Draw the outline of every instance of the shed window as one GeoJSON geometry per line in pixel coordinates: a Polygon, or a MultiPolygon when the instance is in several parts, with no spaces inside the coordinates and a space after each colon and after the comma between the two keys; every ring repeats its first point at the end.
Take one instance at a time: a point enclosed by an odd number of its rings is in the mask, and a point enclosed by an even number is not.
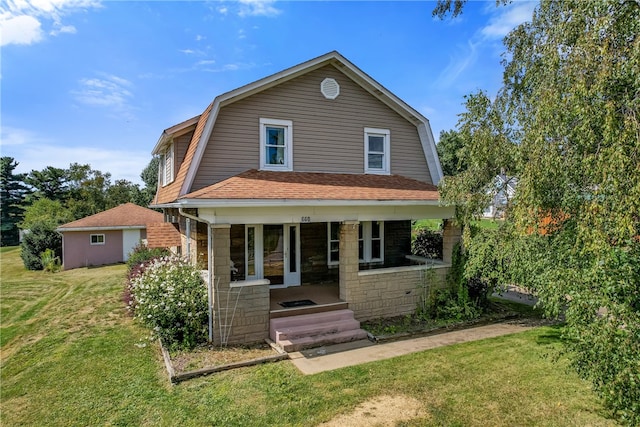
{"type": "Polygon", "coordinates": [[[91,234],[90,237],[90,241],[91,245],[104,245],[105,243],[105,235],[103,234],[91,234]]]}

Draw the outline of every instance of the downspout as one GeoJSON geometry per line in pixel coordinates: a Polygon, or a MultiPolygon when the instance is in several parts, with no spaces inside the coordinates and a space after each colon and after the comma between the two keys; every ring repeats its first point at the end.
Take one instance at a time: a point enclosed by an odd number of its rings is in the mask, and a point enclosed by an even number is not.
{"type": "MultiPolygon", "coordinates": [[[[212,240],[213,240],[212,231],[212,224],[208,221],[202,218],[200,218],[184,212],[182,207],[178,208],[180,214],[186,218],[191,219],[197,222],[203,222],[207,224],[208,236],[208,278],[207,282],[208,310],[208,336],[209,342],[213,342],[213,270],[212,259],[213,255],[212,240]]],[[[189,242],[191,237],[189,234],[187,242],[189,242]]],[[[190,246],[190,243],[186,244],[190,246]]]]}

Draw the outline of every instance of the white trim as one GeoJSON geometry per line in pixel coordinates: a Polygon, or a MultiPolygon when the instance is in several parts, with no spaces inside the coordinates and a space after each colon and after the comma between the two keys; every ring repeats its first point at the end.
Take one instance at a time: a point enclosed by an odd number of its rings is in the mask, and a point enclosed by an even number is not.
{"type": "Polygon", "coordinates": [[[136,230],[145,229],[146,225],[141,226],[116,226],[94,227],[69,227],[71,228],[61,227],[57,228],[55,231],[62,233],[70,231],[76,232],[81,231],[107,231],[130,230],[136,230]]]}
{"type": "Polygon", "coordinates": [[[404,266],[397,267],[379,268],[358,271],[358,276],[368,276],[386,274],[392,274],[400,272],[420,270],[424,270],[446,268],[450,268],[451,264],[442,263],[440,264],[435,264],[404,266]]]}
{"type": "MultiPolygon", "coordinates": [[[[385,249],[384,242],[384,221],[380,220],[375,221],[361,221],[360,224],[362,228],[363,254],[363,258],[359,258],[359,263],[377,263],[384,262],[385,249]],[[374,222],[378,222],[380,226],[380,236],[376,240],[380,240],[380,257],[376,258],[372,258],[372,244],[373,240],[372,233],[372,225],[374,222]]],[[[358,238],[358,242],[360,242],[360,235],[358,238]]]]}
{"type": "Polygon", "coordinates": [[[105,245],[106,243],[106,238],[105,234],[90,234],[90,245],[92,246],[101,245],[105,245]],[[92,238],[96,237],[96,242],[93,242],[94,239],[92,238]],[[102,237],[101,242],[99,238],[99,237],[102,237]]]}
{"type": "Polygon", "coordinates": [[[262,248],[263,244],[262,241],[263,237],[261,224],[245,224],[245,234],[244,238],[245,242],[245,281],[260,280],[263,278],[263,253],[262,248]],[[253,259],[254,265],[254,274],[249,276],[249,266],[248,231],[249,227],[254,229],[254,255],[253,259]]]}
{"type": "Polygon", "coordinates": [[[441,165],[437,152],[434,137],[429,122],[425,121],[417,126],[419,136],[425,157],[429,170],[433,186],[434,185],[438,185],[443,176],[441,165]]]}
{"type": "Polygon", "coordinates": [[[293,122],[289,120],[273,119],[265,118],[259,118],[260,130],[260,170],[279,171],[293,171],[293,146],[293,122]],[[266,138],[266,131],[268,127],[280,128],[284,128],[284,159],[282,164],[275,164],[267,163],[266,154],[267,139],[266,138]]]}
{"type": "Polygon", "coordinates": [[[325,78],[320,85],[322,95],[327,99],[332,100],[336,99],[340,94],[340,85],[335,79],[331,78],[325,78]]]}
{"type": "Polygon", "coordinates": [[[252,286],[269,285],[270,283],[271,282],[267,279],[258,279],[254,280],[243,280],[231,282],[229,286],[231,288],[237,288],[248,287],[252,286]]]}
{"type": "Polygon", "coordinates": [[[390,165],[390,159],[391,155],[390,150],[390,130],[386,129],[364,127],[364,171],[368,174],[376,174],[389,175],[391,170],[390,165]],[[371,168],[369,165],[369,158],[370,150],[369,137],[372,136],[383,136],[383,152],[374,152],[374,154],[383,154],[383,163],[382,168],[371,168]]]}
{"type": "Polygon", "coordinates": [[[316,199],[311,200],[307,199],[222,199],[181,199],[178,203],[174,204],[158,205],[158,207],[164,207],[168,208],[180,206],[183,207],[221,208],[240,207],[272,207],[295,206],[309,207],[314,206],[444,206],[437,200],[356,200],[344,199],[336,200],[330,199],[326,200],[316,199]]]}
{"type": "Polygon", "coordinates": [[[163,152],[160,156],[160,162],[159,166],[160,174],[160,183],[162,187],[166,186],[173,182],[175,178],[175,145],[172,141],[163,152]]]}
{"type": "MultiPolygon", "coordinates": [[[[331,242],[338,242],[339,245],[340,221],[328,221],[327,224],[327,266],[335,266],[339,265],[339,256],[337,261],[331,261],[331,255],[332,252],[331,247],[331,242]],[[338,240],[331,239],[331,228],[332,224],[338,224],[338,240]]],[[[339,248],[338,253],[339,255],[339,248]]]]}

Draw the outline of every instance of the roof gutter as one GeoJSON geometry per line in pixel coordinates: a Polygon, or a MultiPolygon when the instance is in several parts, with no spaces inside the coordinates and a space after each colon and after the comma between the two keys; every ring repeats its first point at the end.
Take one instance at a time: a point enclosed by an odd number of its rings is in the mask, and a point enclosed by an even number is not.
{"type": "Polygon", "coordinates": [[[278,199],[263,199],[259,200],[253,199],[198,199],[194,198],[190,199],[185,198],[165,207],[174,207],[177,205],[182,207],[225,208],[256,207],[283,207],[283,205],[304,207],[313,206],[326,206],[330,207],[343,206],[418,206],[422,205],[435,206],[442,206],[441,200],[430,200],[426,199],[422,200],[329,200],[325,199],[321,200],[278,199]]]}

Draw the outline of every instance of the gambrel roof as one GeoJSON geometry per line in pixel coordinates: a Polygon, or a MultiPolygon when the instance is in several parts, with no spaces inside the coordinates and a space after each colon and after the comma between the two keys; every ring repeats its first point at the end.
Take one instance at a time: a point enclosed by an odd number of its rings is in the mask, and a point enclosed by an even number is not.
{"type": "MultiPolygon", "coordinates": [[[[156,155],[161,154],[179,130],[195,125],[195,129],[184,159],[178,170],[174,181],[164,187],[160,186],[153,205],[164,206],[175,203],[191,192],[191,188],[220,110],[223,107],[328,65],[332,65],[377,99],[408,121],[416,126],[432,181],[436,186],[442,177],[442,172],[429,122],[425,117],[388,90],[336,51],[333,51],[254,82],[218,96],[198,118],[194,118],[165,130],[152,152],[156,155]]],[[[338,175],[344,178],[344,174],[326,174],[330,175],[338,175]]],[[[386,177],[391,181],[395,178],[386,177]]]]}

